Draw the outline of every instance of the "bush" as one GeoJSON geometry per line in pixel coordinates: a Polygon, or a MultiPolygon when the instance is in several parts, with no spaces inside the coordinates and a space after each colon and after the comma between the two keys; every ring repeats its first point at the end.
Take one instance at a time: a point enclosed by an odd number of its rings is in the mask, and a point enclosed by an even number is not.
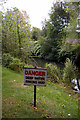
{"type": "Polygon", "coordinates": [[[73,62],[69,60],[71,59],[67,58],[65,64],[65,66],[63,72],[63,82],[68,83],[70,83],[72,79],[76,78],[77,77],[77,73],[76,75],[77,72],[77,70],[76,66],[72,63],[73,62]]]}
{"type": "Polygon", "coordinates": [[[51,64],[46,64],[47,72],[49,78],[50,76],[51,80],[51,81],[58,82],[59,82],[60,79],[61,81],[61,71],[59,67],[58,68],[56,64],[54,64],[54,65],[50,63],[51,64]]]}
{"type": "Polygon", "coordinates": [[[13,58],[13,61],[10,63],[9,68],[10,68],[15,71],[19,72],[23,71],[23,66],[25,66],[25,63],[21,62],[20,59],[16,58],[13,58]]]}
{"type": "Polygon", "coordinates": [[[24,67],[34,68],[33,65],[25,64],[24,67]]]}
{"type": "Polygon", "coordinates": [[[20,61],[20,59],[12,57],[9,53],[4,53],[2,57],[2,64],[3,66],[11,69],[12,70],[19,72],[23,71],[23,66],[27,65],[25,63],[20,61]]]}
{"type": "Polygon", "coordinates": [[[4,53],[2,56],[2,65],[5,67],[9,67],[9,64],[13,61],[13,57],[8,53],[4,53]]]}

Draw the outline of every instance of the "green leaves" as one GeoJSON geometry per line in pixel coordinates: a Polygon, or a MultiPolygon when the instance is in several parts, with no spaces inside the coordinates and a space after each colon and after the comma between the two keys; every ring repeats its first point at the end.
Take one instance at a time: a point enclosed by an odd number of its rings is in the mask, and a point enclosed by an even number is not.
{"type": "Polygon", "coordinates": [[[70,83],[72,79],[77,77],[76,74],[77,76],[76,72],[77,74],[77,69],[75,65],[72,64],[72,60],[71,62],[69,58],[67,58],[65,63],[65,67],[63,71],[64,71],[63,76],[63,81],[67,83],[70,83]]]}
{"type": "Polygon", "coordinates": [[[65,36],[65,34],[64,27],[67,26],[69,19],[69,14],[70,13],[66,12],[66,9],[67,5],[66,7],[65,3],[60,2],[56,2],[51,9],[50,14],[49,13],[50,18],[49,20],[45,22],[45,28],[42,30],[46,30],[47,36],[46,40],[47,38],[47,40],[44,45],[43,45],[40,47],[44,46],[44,49],[46,49],[45,58],[53,60],[58,61],[58,54],[59,56],[58,52],[60,48],[60,45],[62,41],[63,36],[65,36]],[[48,44],[47,48],[45,47],[47,43],[48,40],[48,44]]]}
{"type": "Polygon", "coordinates": [[[11,54],[16,57],[16,56],[21,58],[24,59],[26,59],[22,56],[24,55],[28,55],[26,54],[32,52],[29,50],[31,50],[29,45],[30,45],[30,42],[29,41],[31,41],[30,36],[31,36],[30,29],[29,18],[26,12],[24,11],[18,11],[20,10],[16,8],[12,8],[14,9],[7,10],[5,14],[3,15],[2,22],[3,29],[2,32],[2,39],[3,45],[2,43],[3,52],[7,52],[11,54]],[[26,51],[24,48],[25,46],[27,49],[26,51]],[[25,43],[24,41],[25,39],[25,43]],[[27,43],[29,42],[29,44],[27,43]]]}
{"type": "Polygon", "coordinates": [[[47,72],[48,76],[51,80],[53,82],[58,82],[58,84],[61,79],[62,79],[61,75],[61,71],[59,67],[55,64],[54,65],[50,63],[51,64],[46,64],[47,72]]]}

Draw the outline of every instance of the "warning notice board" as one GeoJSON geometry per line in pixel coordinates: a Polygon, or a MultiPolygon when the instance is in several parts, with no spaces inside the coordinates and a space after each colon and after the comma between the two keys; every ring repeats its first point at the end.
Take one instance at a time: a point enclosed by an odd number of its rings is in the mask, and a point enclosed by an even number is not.
{"type": "Polygon", "coordinates": [[[47,73],[47,69],[45,68],[30,68],[24,67],[24,85],[33,85],[42,86],[46,86],[47,73]]]}

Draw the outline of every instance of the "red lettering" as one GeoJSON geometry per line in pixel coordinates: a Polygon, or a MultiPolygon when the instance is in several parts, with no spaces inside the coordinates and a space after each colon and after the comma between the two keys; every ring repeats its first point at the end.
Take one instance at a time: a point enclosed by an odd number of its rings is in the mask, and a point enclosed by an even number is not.
{"type": "Polygon", "coordinates": [[[42,76],[45,76],[45,72],[42,72],[42,76]]]}
{"type": "Polygon", "coordinates": [[[42,73],[40,70],[39,75],[40,76],[42,76],[41,72],[42,73]]]}
{"type": "Polygon", "coordinates": [[[28,71],[25,71],[25,75],[28,75],[28,71]]]}
{"type": "Polygon", "coordinates": [[[37,72],[36,70],[36,76],[40,75],[39,74],[38,70],[37,72]]]}
{"type": "Polygon", "coordinates": [[[32,71],[32,75],[35,75],[37,73],[34,71],[32,71]]]}
{"type": "Polygon", "coordinates": [[[29,71],[29,75],[32,75],[31,72],[32,71],[29,71]]]}
{"type": "Polygon", "coordinates": [[[25,70],[25,75],[30,75],[41,76],[45,76],[45,72],[41,71],[29,71],[25,70]]]}

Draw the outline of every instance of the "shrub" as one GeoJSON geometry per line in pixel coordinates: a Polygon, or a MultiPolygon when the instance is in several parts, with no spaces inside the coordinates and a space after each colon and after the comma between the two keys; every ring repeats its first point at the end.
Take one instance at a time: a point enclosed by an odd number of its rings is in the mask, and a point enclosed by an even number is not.
{"type": "Polygon", "coordinates": [[[77,73],[76,75],[77,72],[77,70],[76,66],[72,63],[73,62],[69,60],[71,59],[67,58],[65,64],[65,66],[63,72],[63,82],[70,83],[72,79],[76,78],[77,73]]]}
{"type": "Polygon", "coordinates": [[[54,64],[54,65],[50,63],[51,64],[47,64],[46,62],[47,73],[49,78],[50,76],[51,80],[51,81],[58,82],[59,82],[60,79],[61,81],[61,71],[59,67],[58,68],[56,64],[54,64]]]}
{"type": "Polygon", "coordinates": [[[9,53],[4,53],[2,57],[2,64],[3,66],[11,69],[15,71],[19,72],[23,71],[23,66],[27,65],[25,63],[20,61],[20,59],[12,57],[9,53]]]}
{"type": "Polygon", "coordinates": [[[13,57],[8,53],[4,53],[2,56],[2,65],[5,67],[9,67],[9,64],[13,61],[13,57]]]}
{"type": "Polygon", "coordinates": [[[9,53],[4,53],[2,57],[2,65],[5,67],[11,68],[10,69],[18,72],[22,72],[23,70],[23,66],[26,67],[34,67],[31,65],[29,65],[24,62],[21,62],[21,60],[17,58],[12,57],[9,53]]]}
{"type": "Polygon", "coordinates": [[[24,67],[34,68],[33,65],[25,64],[24,67]]]}
{"type": "Polygon", "coordinates": [[[25,66],[25,63],[20,61],[21,60],[17,58],[13,58],[13,61],[10,63],[9,68],[10,68],[15,71],[19,72],[23,71],[23,66],[25,66]]]}

